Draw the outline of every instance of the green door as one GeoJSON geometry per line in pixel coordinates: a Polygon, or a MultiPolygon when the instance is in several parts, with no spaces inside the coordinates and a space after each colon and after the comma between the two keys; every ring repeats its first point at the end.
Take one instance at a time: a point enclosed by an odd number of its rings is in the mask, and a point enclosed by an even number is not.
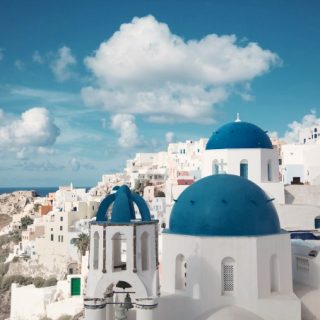
{"type": "Polygon", "coordinates": [[[71,278],[71,296],[76,296],[80,295],[81,289],[81,279],[79,278],[71,278]]]}

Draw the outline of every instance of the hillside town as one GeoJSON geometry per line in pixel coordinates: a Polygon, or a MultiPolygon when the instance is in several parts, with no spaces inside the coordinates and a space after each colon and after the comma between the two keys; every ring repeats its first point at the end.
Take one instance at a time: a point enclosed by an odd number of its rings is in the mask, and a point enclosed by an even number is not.
{"type": "Polygon", "coordinates": [[[299,142],[293,144],[267,136],[263,130],[253,124],[241,121],[238,116],[236,121],[225,124],[214,132],[210,138],[169,143],[166,150],[155,153],[137,153],[133,159],[128,160],[122,172],[103,175],[97,185],[89,190],[75,187],[71,183],[44,197],[39,197],[32,191],[18,191],[11,194],[0,195],[1,287],[0,318],[15,320],[66,319],[107,320],[128,319],[144,320],[179,319],[278,319],[303,320],[320,319],[319,299],[320,295],[320,241],[320,127],[310,127],[299,132],[299,142]],[[229,212],[237,212],[232,217],[228,217],[229,212]],[[209,218],[209,211],[216,212],[209,218]],[[227,215],[224,206],[229,206],[227,215]]]}

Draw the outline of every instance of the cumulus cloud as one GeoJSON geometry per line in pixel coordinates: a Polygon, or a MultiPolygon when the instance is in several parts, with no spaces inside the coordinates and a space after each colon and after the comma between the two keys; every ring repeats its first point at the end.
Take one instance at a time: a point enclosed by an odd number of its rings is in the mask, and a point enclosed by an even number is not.
{"type": "Polygon", "coordinates": [[[34,54],[33,52],[32,58],[33,62],[40,64],[43,64],[44,63],[44,59],[40,53],[38,52],[40,51],[34,51],[34,54]]]}
{"type": "MultiPolygon", "coordinates": [[[[141,18],[134,18],[131,23],[121,25],[119,30],[109,39],[102,43],[92,56],[85,58],[85,64],[95,77],[96,83],[82,89],[82,96],[86,104],[94,106],[103,106],[105,110],[112,112],[147,115],[151,121],[161,122],[170,120],[175,121],[212,122],[214,114],[214,106],[228,98],[230,94],[236,93],[236,85],[247,84],[256,77],[268,72],[272,66],[277,65],[280,60],[276,54],[268,50],[264,50],[255,42],[243,44],[238,41],[235,35],[222,35],[210,34],[199,40],[185,40],[171,32],[166,24],[158,22],[152,15],[141,18]]],[[[248,90],[243,93],[243,98],[247,100],[253,99],[251,94],[248,90]]]]}
{"type": "Polygon", "coordinates": [[[60,129],[56,125],[52,117],[46,108],[31,108],[21,114],[21,119],[8,120],[3,126],[0,126],[0,147],[21,148],[30,146],[35,147],[45,147],[53,145],[60,133],[60,129]]]}
{"type": "Polygon", "coordinates": [[[71,168],[74,171],[79,171],[81,166],[80,163],[77,158],[72,158],[70,162],[71,168]]]}
{"type": "Polygon", "coordinates": [[[299,132],[304,129],[312,127],[319,127],[320,125],[320,118],[317,118],[316,111],[314,110],[310,110],[312,111],[308,114],[307,114],[302,118],[301,122],[295,121],[294,121],[288,125],[289,129],[289,130],[285,132],[285,134],[284,138],[287,142],[291,143],[295,143],[299,141],[299,132]]]}
{"type": "Polygon", "coordinates": [[[167,132],[165,135],[166,141],[167,143],[171,143],[175,140],[174,139],[175,136],[173,132],[167,132]]]}
{"type": "Polygon", "coordinates": [[[64,169],[66,167],[62,165],[58,165],[54,163],[53,163],[49,160],[48,160],[41,162],[35,162],[31,161],[27,160],[29,161],[23,161],[20,165],[24,170],[31,171],[38,171],[36,172],[43,171],[45,172],[50,171],[60,171],[64,169]]]}
{"type": "Polygon", "coordinates": [[[58,50],[56,57],[51,64],[51,69],[57,81],[62,82],[68,80],[74,76],[75,76],[75,74],[72,69],[72,68],[77,62],[76,58],[72,55],[71,49],[65,46],[58,50]]]}
{"type": "Polygon", "coordinates": [[[25,66],[23,62],[22,61],[18,59],[19,60],[15,60],[14,64],[17,69],[17,70],[22,71],[24,70],[24,66],[25,66]]]}
{"type": "Polygon", "coordinates": [[[135,118],[133,115],[127,114],[117,114],[112,117],[112,122],[111,126],[119,135],[118,142],[121,147],[126,148],[131,148],[137,146],[141,144],[141,139],[139,135],[138,129],[135,123],[135,118]]]}

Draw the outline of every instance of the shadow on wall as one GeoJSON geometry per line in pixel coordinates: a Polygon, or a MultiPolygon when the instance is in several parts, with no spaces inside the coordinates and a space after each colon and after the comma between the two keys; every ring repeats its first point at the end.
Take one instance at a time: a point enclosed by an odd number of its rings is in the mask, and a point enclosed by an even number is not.
{"type": "Polygon", "coordinates": [[[285,204],[293,204],[293,203],[295,199],[295,198],[289,191],[285,189],[285,204]]]}

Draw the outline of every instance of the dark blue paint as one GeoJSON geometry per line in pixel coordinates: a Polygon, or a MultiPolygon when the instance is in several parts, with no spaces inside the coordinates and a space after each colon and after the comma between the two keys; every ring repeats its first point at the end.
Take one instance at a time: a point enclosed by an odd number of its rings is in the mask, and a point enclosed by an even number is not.
{"type": "Polygon", "coordinates": [[[101,203],[97,212],[96,221],[101,222],[107,222],[107,212],[111,204],[113,203],[111,218],[111,223],[130,223],[130,221],[136,219],[134,207],[135,202],[141,214],[142,221],[151,221],[150,212],[147,205],[142,197],[133,192],[125,185],[117,188],[115,193],[108,195],[101,203]]]}
{"type": "Polygon", "coordinates": [[[233,175],[220,174],[210,176],[202,179],[193,184],[184,191],[180,196],[173,207],[170,219],[170,228],[166,232],[178,234],[212,236],[257,236],[281,233],[280,224],[276,210],[272,202],[262,189],[252,182],[241,177],[233,175]]]}
{"type": "Polygon", "coordinates": [[[234,122],[225,124],[212,134],[206,146],[206,150],[217,149],[249,148],[261,148],[272,149],[272,144],[266,132],[257,126],[253,124],[240,121],[242,122],[234,122]]]}

